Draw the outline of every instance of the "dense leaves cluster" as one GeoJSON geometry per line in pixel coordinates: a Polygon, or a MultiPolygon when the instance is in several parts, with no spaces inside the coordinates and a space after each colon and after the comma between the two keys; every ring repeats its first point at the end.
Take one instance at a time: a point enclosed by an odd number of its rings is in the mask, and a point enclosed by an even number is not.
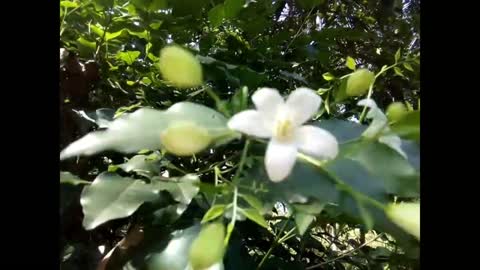
{"type": "Polygon", "coordinates": [[[198,269],[209,268],[214,269],[417,269],[419,237],[409,229],[416,223],[402,223],[403,210],[389,211],[391,202],[419,202],[419,114],[420,106],[419,65],[419,1],[374,0],[94,0],[60,1],[60,68],[61,148],[75,145],[62,153],[61,174],[61,269],[198,269]],[[320,109],[309,123],[327,130],[335,136],[340,146],[338,157],[323,163],[302,154],[287,179],[278,183],[270,182],[264,167],[265,141],[233,133],[225,126],[228,118],[252,106],[250,96],[259,87],[277,88],[285,96],[298,87],[312,88],[324,99],[320,109]],[[176,64],[178,72],[167,76],[161,63],[161,49],[171,44],[178,44],[193,54],[200,64],[193,77],[183,76],[185,65],[176,64]],[[196,136],[203,146],[190,154],[186,138],[196,136]],[[379,111],[356,104],[366,96],[376,101],[379,111]],[[214,243],[200,239],[203,235],[226,236],[214,243]],[[190,80],[195,83],[177,85],[171,79],[190,80]]]}

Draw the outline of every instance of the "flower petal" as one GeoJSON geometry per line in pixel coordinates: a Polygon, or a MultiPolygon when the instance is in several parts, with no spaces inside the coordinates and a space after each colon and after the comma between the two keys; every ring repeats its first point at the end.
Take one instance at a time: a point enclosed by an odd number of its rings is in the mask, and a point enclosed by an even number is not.
{"type": "Polygon", "coordinates": [[[285,179],[290,173],[296,161],[297,149],[296,145],[292,143],[285,143],[272,139],[267,146],[267,150],[265,156],[265,164],[267,173],[270,179],[275,182],[279,182],[285,179]]]}
{"type": "Polygon", "coordinates": [[[361,100],[356,104],[359,106],[365,106],[369,108],[368,112],[365,117],[373,120],[372,121],[368,128],[363,132],[362,136],[369,138],[375,138],[380,132],[384,131],[388,123],[388,120],[384,113],[380,110],[374,100],[369,98],[361,100]]]}
{"type": "Polygon", "coordinates": [[[279,94],[278,90],[271,88],[259,88],[252,96],[252,100],[257,110],[265,114],[267,118],[274,120],[278,106],[284,103],[283,97],[279,94]]]}
{"type": "Polygon", "coordinates": [[[335,137],[329,132],[323,129],[314,126],[306,125],[299,128],[296,133],[296,141],[300,151],[306,154],[317,158],[326,159],[332,159],[336,157],[339,151],[338,147],[338,143],[335,137]]]}
{"type": "Polygon", "coordinates": [[[231,129],[236,130],[246,134],[262,138],[266,138],[271,137],[272,133],[272,127],[273,121],[270,125],[267,120],[266,122],[261,112],[254,110],[248,110],[235,114],[229,121],[227,126],[231,129]]]}
{"type": "Polygon", "coordinates": [[[318,110],[321,104],[322,100],[320,96],[314,91],[308,88],[302,87],[293,91],[289,96],[286,101],[286,105],[290,108],[291,111],[295,113],[295,122],[298,126],[304,123],[312,117],[318,110]]]}

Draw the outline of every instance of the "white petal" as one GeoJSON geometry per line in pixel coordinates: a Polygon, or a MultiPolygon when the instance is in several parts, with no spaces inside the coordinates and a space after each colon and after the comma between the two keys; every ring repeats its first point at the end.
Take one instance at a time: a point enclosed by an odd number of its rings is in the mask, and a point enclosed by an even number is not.
{"type": "Polygon", "coordinates": [[[270,179],[275,182],[279,182],[285,179],[290,173],[296,161],[297,149],[296,145],[292,143],[285,143],[272,139],[267,146],[267,150],[265,156],[265,164],[267,173],[270,179]]]}
{"type": "Polygon", "coordinates": [[[294,117],[296,125],[300,125],[304,123],[312,117],[317,112],[320,107],[322,100],[320,96],[314,91],[308,88],[301,87],[303,88],[298,88],[291,93],[287,99],[286,104],[295,115],[294,117]]]}
{"type": "Polygon", "coordinates": [[[364,131],[363,136],[369,138],[373,138],[383,130],[387,126],[388,120],[384,113],[380,110],[374,100],[369,98],[361,100],[356,104],[359,106],[365,106],[370,108],[366,116],[367,118],[372,119],[372,121],[368,128],[364,131]]]}
{"type": "Polygon", "coordinates": [[[265,116],[271,119],[274,119],[279,105],[284,104],[284,98],[279,94],[278,90],[271,88],[259,88],[252,96],[252,100],[256,107],[258,111],[260,111],[265,114],[265,116]]]}
{"type": "Polygon", "coordinates": [[[253,110],[247,110],[239,113],[235,115],[229,120],[228,125],[230,129],[236,130],[246,134],[262,138],[266,138],[271,137],[272,133],[272,126],[273,122],[266,121],[261,113],[257,111],[253,110]]]}
{"type": "Polygon", "coordinates": [[[317,158],[326,159],[332,159],[336,157],[339,151],[338,147],[338,143],[335,137],[329,132],[323,129],[313,126],[306,125],[301,127],[297,130],[296,137],[296,141],[300,151],[306,154],[317,158]]]}

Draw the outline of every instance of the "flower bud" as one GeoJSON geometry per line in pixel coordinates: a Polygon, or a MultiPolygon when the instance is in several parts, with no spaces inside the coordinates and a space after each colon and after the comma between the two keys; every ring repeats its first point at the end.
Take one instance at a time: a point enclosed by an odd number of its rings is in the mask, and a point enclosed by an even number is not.
{"type": "Polygon", "coordinates": [[[192,244],[190,249],[189,258],[190,264],[194,270],[204,270],[217,263],[222,260],[225,250],[224,242],[225,230],[225,226],[221,223],[212,223],[204,226],[197,237],[192,244]]]}
{"type": "Polygon", "coordinates": [[[360,96],[366,93],[369,88],[370,85],[373,81],[375,77],[374,73],[366,69],[358,69],[358,70],[352,73],[348,78],[346,88],[346,92],[348,96],[360,96]]]}
{"type": "Polygon", "coordinates": [[[189,156],[197,153],[203,150],[209,146],[212,140],[207,129],[192,122],[184,121],[180,121],[175,123],[170,124],[168,128],[161,134],[161,141],[166,150],[171,153],[180,156],[189,156]]]}
{"type": "Polygon", "coordinates": [[[174,45],[163,48],[160,53],[160,57],[158,66],[163,77],[163,78],[174,86],[180,88],[189,88],[201,85],[203,82],[202,66],[196,57],[186,49],[174,45]]]}
{"type": "Polygon", "coordinates": [[[386,213],[390,220],[391,220],[400,227],[420,240],[420,203],[401,203],[399,204],[393,204],[387,207],[386,213]]]}

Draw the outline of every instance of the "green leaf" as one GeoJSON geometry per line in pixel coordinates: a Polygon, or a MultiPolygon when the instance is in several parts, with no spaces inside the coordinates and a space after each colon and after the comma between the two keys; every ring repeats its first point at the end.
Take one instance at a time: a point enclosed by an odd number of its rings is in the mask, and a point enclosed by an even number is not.
{"type": "Polygon", "coordinates": [[[349,96],[346,91],[347,89],[348,77],[347,77],[340,79],[340,83],[334,92],[335,98],[335,102],[339,102],[343,101],[349,97],[349,96]]]}
{"type": "Polygon", "coordinates": [[[300,159],[297,160],[291,173],[286,179],[278,183],[274,183],[270,181],[265,170],[263,158],[256,161],[252,170],[246,178],[242,179],[242,183],[245,182],[250,186],[256,190],[262,190],[266,188],[270,191],[274,198],[269,197],[264,194],[259,194],[263,199],[272,201],[277,197],[290,200],[292,198],[316,198],[320,203],[333,202],[338,201],[339,192],[333,180],[326,174],[317,167],[300,159]]]}
{"type": "Polygon", "coordinates": [[[149,24],[149,27],[155,30],[158,30],[161,26],[163,23],[163,21],[155,21],[157,22],[153,22],[149,24]]]}
{"type": "Polygon", "coordinates": [[[60,172],[60,183],[64,184],[79,185],[84,184],[88,185],[92,183],[91,182],[84,180],[83,180],[78,177],[74,175],[69,172],[60,172]]]}
{"type": "Polygon", "coordinates": [[[116,56],[116,58],[121,60],[127,64],[128,65],[132,65],[139,56],[140,56],[141,52],[139,51],[128,51],[124,52],[118,52],[116,56]]]}
{"type": "Polygon", "coordinates": [[[403,117],[397,122],[391,124],[391,130],[398,135],[403,138],[418,141],[420,140],[420,111],[410,111],[403,117]]]}
{"type": "Polygon", "coordinates": [[[330,73],[331,72],[327,72],[322,75],[325,80],[330,81],[335,79],[335,76],[330,73]]]}
{"type": "Polygon", "coordinates": [[[96,43],[88,40],[82,37],[81,37],[77,39],[77,43],[79,43],[81,45],[90,49],[95,49],[96,47],[96,43]]]}
{"type": "Polygon", "coordinates": [[[413,72],[415,70],[413,68],[409,63],[405,62],[403,64],[404,68],[408,70],[413,72]]]}
{"type": "Polygon", "coordinates": [[[257,198],[254,196],[247,194],[240,193],[239,196],[243,199],[252,207],[261,213],[263,212],[263,205],[261,201],[257,198]]]}
{"type": "Polygon", "coordinates": [[[405,77],[400,68],[399,67],[395,67],[393,68],[395,73],[395,74],[401,77],[405,77]]]}
{"type": "Polygon", "coordinates": [[[123,29],[112,33],[110,32],[106,32],[100,27],[102,26],[98,26],[91,24],[89,26],[91,30],[99,36],[99,37],[104,38],[105,41],[109,41],[114,39],[118,37],[123,34],[126,30],[127,29],[123,29]]]}
{"type": "Polygon", "coordinates": [[[198,176],[194,175],[186,175],[181,178],[176,180],[172,179],[167,180],[157,177],[151,179],[155,189],[168,191],[172,196],[174,200],[184,205],[185,207],[189,205],[192,199],[198,194],[199,188],[198,186],[199,180],[198,176]]]}
{"type": "Polygon", "coordinates": [[[354,59],[352,57],[348,56],[347,55],[346,62],[346,66],[350,69],[354,71],[356,68],[356,63],[354,59]]]}
{"type": "Polygon", "coordinates": [[[211,9],[208,13],[208,18],[210,22],[210,23],[213,27],[217,27],[221,25],[222,21],[225,16],[224,4],[219,4],[211,9]]]}
{"type": "Polygon", "coordinates": [[[168,3],[167,0],[132,0],[131,3],[137,8],[142,10],[147,11],[153,12],[158,10],[167,8],[168,7],[168,3]]]}
{"type": "Polygon", "coordinates": [[[245,0],[225,0],[224,5],[224,13],[226,18],[233,18],[242,10],[244,3],[245,5],[245,0]]]}
{"type": "Polygon", "coordinates": [[[152,176],[159,173],[160,171],[160,161],[158,160],[152,160],[148,159],[148,156],[144,155],[137,155],[133,157],[127,162],[119,165],[117,165],[117,166],[126,172],[135,172],[148,177],[152,176]]]}
{"type": "Polygon", "coordinates": [[[104,9],[109,7],[113,7],[114,1],[115,0],[96,0],[92,2],[94,3],[97,10],[104,10],[104,9]]]}
{"type": "Polygon", "coordinates": [[[60,1],[60,6],[63,7],[70,8],[74,8],[78,7],[78,3],[77,2],[69,1],[60,1]]]}
{"type": "Polygon", "coordinates": [[[152,187],[144,182],[130,178],[124,178],[115,174],[107,173],[102,173],[96,178],[90,186],[85,187],[82,193],[80,202],[83,208],[84,217],[83,221],[83,225],[86,230],[90,230],[110,220],[127,217],[134,213],[141,204],[156,199],[158,195],[152,187]]]}
{"type": "Polygon", "coordinates": [[[242,111],[247,109],[248,103],[248,87],[240,87],[242,88],[238,89],[232,98],[231,102],[232,112],[234,114],[242,111]]]}
{"type": "Polygon", "coordinates": [[[387,191],[385,182],[383,179],[367,170],[360,162],[342,157],[343,153],[341,153],[335,160],[324,165],[324,169],[332,175],[339,179],[358,194],[360,194],[376,200],[383,203],[387,203],[387,191]]]}
{"type": "Polygon", "coordinates": [[[321,213],[326,204],[319,203],[315,201],[309,204],[294,204],[293,206],[295,210],[295,221],[300,234],[301,235],[303,235],[306,231],[315,218],[315,216],[321,213]]]}
{"type": "Polygon", "coordinates": [[[360,214],[365,225],[367,230],[371,230],[372,229],[374,225],[374,221],[372,216],[369,212],[363,205],[361,202],[357,202],[357,205],[359,209],[360,214]]]}
{"type": "Polygon", "coordinates": [[[242,208],[238,208],[238,211],[252,221],[265,228],[268,229],[268,225],[266,221],[259,211],[253,208],[244,209],[242,208]]]}
{"type": "Polygon", "coordinates": [[[202,219],[201,223],[205,223],[214,219],[215,219],[223,214],[225,210],[226,206],[225,204],[219,204],[211,207],[205,214],[202,219]]]}
{"type": "Polygon", "coordinates": [[[395,56],[395,63],[396,63],[400,60],[401,54],[401,48],[400,48],[396,51],[395,56]]]}
{"type": "Polygon", "coordinates": [[[173,232],[165,232],[163,228],[146,230],[144,239],[148,242],[143,244],[143,251],[130,260],[130,264],[135,266],[135,268],[123,268],[126,269],[141,269],[176,270],[183,270],[187,269],[190,249],[192,244],[198,235],[201,227],[197,225],[184,229],[180,229],[173,232]]]}
{"type": "MultiPolygon", "coordinates": [[[[145,149],[149,149],[153,150],[162,148],[161,135],[172,123],[186,123],[197,125],[202,129],[205,129],[211,139],[213,146],[218,146],[228,142],[234,139],[239,138],[239,134],[228,129],[227,124],[227,119],[220,113],[208,107],[202,105],[189,102],[179,102],[170,107],[167,111],[163,111],[147,108],[142,108],[132,113],[119,117],[109,124],[109,128],[106,130],[91,132],[68,146],[61,153],[61,159],[65,159],[80,155],[91,155],[106,150],[113,150],[125,153],[133,153],[145,149]]],[[[138,104],[133,106],[137,108],[138,104]]]]}
{"type": "Polygon", "coordinates": [[[146,39],[148,40],[149,34],[150,33],[146,30],[142,31],[143,32],[138,32],[132,31],[128,29],[126,29],[130,35],[135,36],[139,38],[146,39]]]}
{"type": "Polygon", "coordinates": [[[307,214],[299,212],[300,213],[295,214],[295,222],[300,235],[303,235],[307,230],[311,223],[314,221],[315,217],[314,215],[307,214]]]}
{"type": "Polygon", "coordinates": [[[340,144],[356,139],[359,139],[364,131],[366,130],[367,126],[361,125],[356,123],[338,119],[327,119],[329,120],[324,120],[316,122],[313,124],[323,129],[325,129],[332,133],[340,144]]]}
{"type": "Polygon", "coordinates": [[[169,3],[173,9],[172,13],[174,17],[175,16],[181,17],[186,16],[193,16],[195,17],[200,16],[202,11],[204,7],[210,3],[210,1],[206,0],[197,0],[193,1],[189,0],[176,0],[174,1],[170,1],[169,3]]]}
{"type": "MultiPolygon", "coordinates": [[[[388,193],[403,197],[419,197],[419,174],[406,159],[388,146],[380,142],[365,140],[367,141],[353,142],[342,145],[342,154],[347,158],[355,160],[365,167],[372,175],[383,181],[386,189],[388,193]]],[[[345,171],[340,171],[341,173],[345,173],[345,171]]]]}
{"type": "Polygon", "coordinates": [[[303,9],[310,9],[315,7],[319,5],[324,3],[326,1],[324,0],[297,0],[297,1],[303,9]]]}

